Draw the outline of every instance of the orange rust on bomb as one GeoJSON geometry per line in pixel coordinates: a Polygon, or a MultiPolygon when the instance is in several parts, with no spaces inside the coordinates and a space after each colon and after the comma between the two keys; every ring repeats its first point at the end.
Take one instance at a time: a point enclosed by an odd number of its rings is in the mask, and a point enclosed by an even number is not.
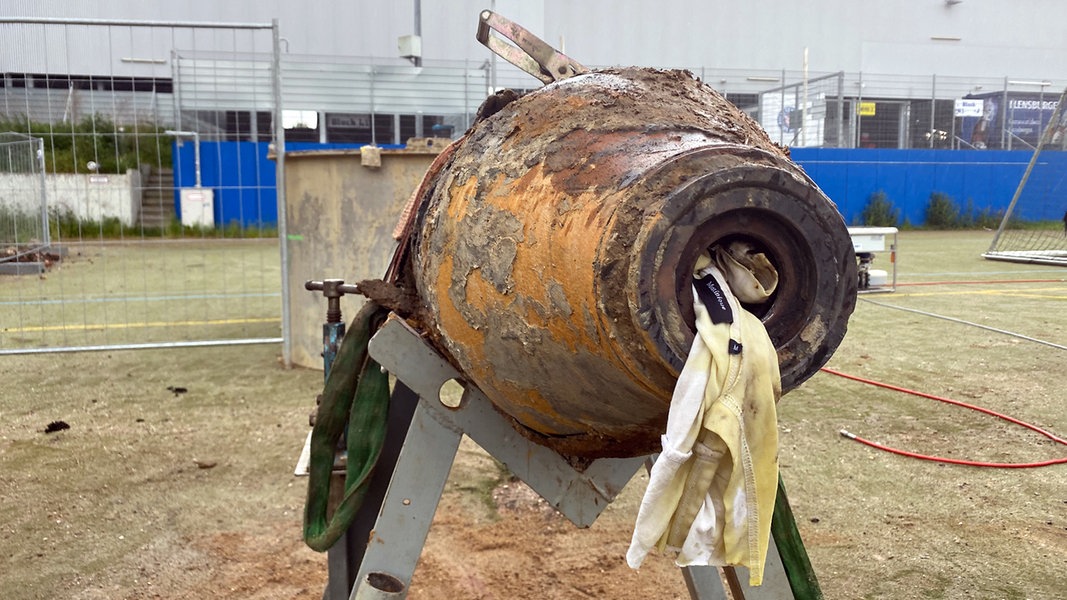
{"type": "Polygon", "coordinates": [[[467,304],[474,308],[483,312],[501,308],[508,309],[515,299],[499,292],[485,281],[480,275],[477,268],[467,276],[465,289],[467,304]]]}
{"type": "MultiPolygon", "coordinates": [[[[472,176],[462,183],[453,185],[450,192],[455,198],[468,198],[474,196],[477,192],[479,180],[477,176],[472,176]]],[[[468,205],[468,202],[457,202],[449,206],[449,218],[455,221],[462,220],[465,216],[464,211],[468,205]]]]}
{"type": "Polygon", "coordinates": [[[782,360],[783,387],[788,390],[817,371],[840,341],[855,301],[855,267],[850,238],[834,206],[758,125],[708,87],[683,72],[629,68],[593,72],[557,82],[514,101],[474,127],[432,183],[414,254],[415,278],[430,340],[526,435],[565,454],[583,457],[637,455],[657,449],[672,389],[693,337],[690,277],[697,255],[713,244],[739,239],[761,247],[783,275],[780,290],[766,306],[752,308],[764,321],[782,360]]]}
{"type": "MultiPolygon", "coordinates": [[[[523,206],[515,206],[516,199],[544,198],[543,190],[553,189],[552,185],[540,177],[541,169],[537,166],[511,185],[501,184],[501,192],[486,200],[497,206],[503,198],[512,200],[508,210],[525,211],[527,232],[559,230],[562,235],[543,240],[528,232],[525,242],[518,246],[511,274],[516,280],[516,288],[525,290],[524,298],[530,301],[526,307],[527,314],[537,315],[540,324],[565,341],[572,350],[580,344],[592,349],[597,341],[588,336],[582,323],[573,321],[574,314],[595,309],[595,297],[591,294],[593,274],[591,270],[579,268],[575,258],[595,252],[596,239],[589,236],[570,236],[566,225],[560,225],[558,206],[541,202],[523,206]],[[576,278],[581,278],[577,285],[563,286],[558,283],[566,278],[575,283],[576,278]],[[546,310],[550,306],[559,310],[546,310]]],[[[574,211],[588,210],[595,205],[595,196],[584,200],[580,195],[567,210],[574,211]]]]}
{"type": "Polygon", "coordinates": [[[575,430],[579,430],[585,426],[581,421],[573,419],[570,415],[560,413],[555,408],[538,390],[508,383],[503,386],[503,391],[510,391],[523,400],[519,404],[518,418],[520,422],[535,417],[542,417],[547,416],[552,417],[547,421],[551,424],[538,433],[546,435],[566,435],[575,430]]]}
{"type": "MultiPolygon", "coordinates": [[[[462,337],[456,340],[472,349],[472,360],[485,360],[476,353],[484,340],[485,332],[472,328],[465,328],[467,322],[461,313],[450,303],[445,303],[438,307],[437,317],[445,328],[455,331],[463,331],[462,337]]],[[[443,257],[443,262],[440,270],[437,284],[446,290],[453,275],[453,269],[451,257],[443,257]]]]}

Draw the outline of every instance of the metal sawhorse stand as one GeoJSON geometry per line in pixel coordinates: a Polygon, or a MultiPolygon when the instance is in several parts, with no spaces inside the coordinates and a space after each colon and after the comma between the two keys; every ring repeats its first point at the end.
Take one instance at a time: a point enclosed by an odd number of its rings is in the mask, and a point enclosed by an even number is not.
{"type": "MultiPolygon", "coordinates": [[[[331,559],[331,582],[324,597],[336,600],[331,591],[351,584],[350,599],[397,598],[405,597],[463,434],[472,439],[577,526],[588,528],[649,458],[597,459],[583,471],[575,470],[562,456],[523,437],[495,410],[481,391],[468,383],[458,407],[447,406],[439,400],[441,386],[462,376],[401,319],[392,316],[370,341],[369,352],[374,359],[398,379],[398,388],[409,388],[419,397],[413,412],[400,406],[398,412],[411,415],[409,425],[393,437],[394,448],[402,437],[398,452],[383,452],[375,477],[388,480],[387,489],[377,498],[369,497],[343,543],[349,543],[348,559],[359,569],[353,578],[350,572],[336,573],[331,559]],[[351,540],[366,539],[366,547],[351,553],[351,540]]],[[[771,544],[762,587],[748,589],[746,576],[738,577],[733,568],[698,567],[681,569],[691,598],[706,600],[795,598],[775,544],[771,544]]]]}

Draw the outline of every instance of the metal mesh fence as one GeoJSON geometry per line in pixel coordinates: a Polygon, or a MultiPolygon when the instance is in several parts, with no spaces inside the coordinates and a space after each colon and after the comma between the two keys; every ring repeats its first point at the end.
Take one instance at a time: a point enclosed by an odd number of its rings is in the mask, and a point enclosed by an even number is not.
{"type": "MultiPolygon", "coordinates": [[[[285,144],[402,144],[412,137],[455,137],[468,128],[485,96],[498,88],[531,89],[539,84],[493,56],[482,62],[424,61],[417,67],[402,59],[299,55],[280,51],[278,25],[0,18],[0,129],[20,138],[9,149],[44,171],[36,184],[26,172],[0,182],[0,251],[36,242],[51,252],[45,272],[0,277],[0,353],[108,346],[253,342],[286,339],[286,298],[281,292],[286,269],[283,168],[285,144]],[[23,152],[19,143],[38,144],[32,152],[23,152]]],[[[759,121],[778,143],[799,147],[897,149],[1030,150],[1049,126],[1061,81],[1037,79],[708,68],[688,66],[689,70],[759,121]]],[[[1064,149],[1064,136],[1044,150],[1064,149]]],[[[25,169],[12,161],[6,171],[25,169]]]]}
{"type": "Polygon", "coordinates": [[[15,263],[36,262],[36,254],[40,249],[49,246],[48,211],[44,183],[43,140],[18,133],[0,132],[0,270],[19,273],[23,267],[15,263]]]}
{"type": "Polygon", "coordinates": [[[848,122],[845,118],[842,84],[843,74],[839,73],[806,79],[764,91],[759,94],[759,120],[772,139],[780,144],[796,147],[845,147],[849,137],[848,122]]]}
{"type": "MultiPolygon", "coordinates": [[[[924,76],[847,72],[812,72],[708,68],[682,65],[754,116],[780,143],[813,147],[1034,149],[1040,123],[1050,115],[1060,83],[1054,80],[933,75],[924,76]],[[969,99],[979,113],[959,113],[959,101],[969,99]]],[[[37,121],[58,117],[65,123],[95,115],[115,121],[117,115],[199,132],[203,141],[271,138],[271,47],[247,32],[229,37],[213,29],[204,36],[181,31],[166,33],[125,35],[108,45],[127,69],[120,75],[58,75],[48,62],[69,60],[60,50],[51,49],[29,66],[53,73],[7,72],[0,97],[4,114],[24,114],[37,121]]],[[[521,90],[536,87],[536,82],[506,64],[426,60],[418,68],[401,59],[283,54],[278,57],[283,75],[286,123],[290,141],[396,144],[450,129],[455,134],[468,127],[478,105],[492,90],[507,87],[521,90]]],[[[51,35],[50,42],[81,43],[84,34],[51,35]]]]}
{"type": "Polygon", "coordinates": [[[1067,266],[1067,202],[1063,197],[1064,182],[1067,176],[1060,165],[1041,160],[1043,151],[1051,149],[1062,149],[1067,140],[1067,106],[1067,88],[1058,98],[1049,123],[1045,128],[991,244],[984,256],[991,259],[1030,263],[1037,263],[1067,266]]]}
{"type": "MultiPolygon", "coordinates": [[[[17,236],[41,239],[46,260],[40,272],[0,275],[0,354],[109,348],[281,342],[281,288],[275,172],[262,168],[272,141],[277,110],[277,25],[2,18],[0,37],[6,40],[0,60],[0,130],[37,139],[32,164],[43,165],[34,185],[49,199],[34,215],[40,234],[18,229],[17,236]],[[198,53],[211,48],[214,64],[238,64],[237,70],[184,68],[182,56],[198,53]],[[183,97],[174,90],[195,73],[199,86],[183,97]],[[231,146],[203,146],[204,138],[232,140],[231,146]],[[183,120],[185,114],[211,115],[206,119],[183,120]],[[244,97],[224,92],[235,89],[250,90],[244,97]]],[[[18,189],[28,185],[0,181],[0,211],[12,211],[18,189]]]]}

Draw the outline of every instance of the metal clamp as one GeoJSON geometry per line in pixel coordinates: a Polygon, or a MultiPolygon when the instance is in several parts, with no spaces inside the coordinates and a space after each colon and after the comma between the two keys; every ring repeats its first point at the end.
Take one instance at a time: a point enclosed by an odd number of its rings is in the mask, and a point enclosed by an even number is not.
{"type": "Polygon", "coordinates": [[[512,64],[546,84],[588,72],[589,69],[558,51],[521,26],[489,10],[484,10],[480,13],[478,30],[476,36],[478,41],[512,64]],[[490,30],[496,31],[501,37],[492,36],[490,30]]]}

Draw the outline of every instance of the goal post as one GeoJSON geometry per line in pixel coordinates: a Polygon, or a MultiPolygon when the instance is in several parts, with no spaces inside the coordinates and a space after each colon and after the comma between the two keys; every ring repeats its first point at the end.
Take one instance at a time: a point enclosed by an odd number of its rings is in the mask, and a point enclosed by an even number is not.
{"type": "Polygon", "coordinates": [[[14,132],[0,132],[0,262],[18,260],[19,256],[50,246],[50,240],[43,154],[43,140],[14,132]]]}
{"type": "Polygon", "coordinates": [[[1067,150],[1067,88],[1061,95],[1050,119],[1034,151],[989,247],[983,255],[986,259],[1067,266],[1067,174],[1057,167],[1038,160],[1044,150],[1067,150]]]}

